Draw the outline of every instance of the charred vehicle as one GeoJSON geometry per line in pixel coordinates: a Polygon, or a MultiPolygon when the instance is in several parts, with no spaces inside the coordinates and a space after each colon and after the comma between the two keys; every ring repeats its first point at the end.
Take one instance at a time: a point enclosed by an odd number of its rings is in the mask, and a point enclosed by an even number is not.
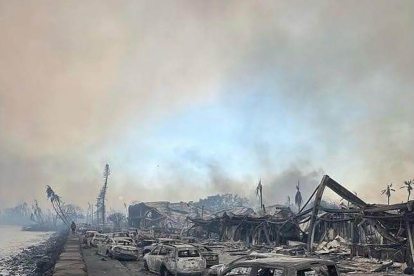
{"type": "Polygon", "coordinates": [[[104,234],[96,233],[94,233],[93,238],[91,240],[91,245],[95,247],[99,246],[97,245],[107,240],[108,238],[108,236],[104,234]]]}
{"type": "Polygon", "coordinates": [[[159,244],[148,254],[144,255],[144,265],[146,269],[164,276],[179,275],[191,275],[198,276],[202,274],[206,266],[206,261],[201,255],[197,248],[191,245],[182,244],[168,245],[159,244]]]}
{"type": "Polygon", "coordinates": [[[251,253],[251,254],[243,256],[240,257],[226,264],[220,264],[212,266],[208,271],[207,275],[211,276],[215,276],[219,275],[226,269],[236,264],[244,261],[251,260],[266,258],[279,257],[277,256],[285,257],[284,255],[273,253],[251,253]]]}
{"type": "Polygon", "coordinates": [[[137,244],[138,247],[143,248],[147,246],[151,246],[151,245],[156,243],[156,240],[152,239],[142,239],[138,241],[137,244]]]}
{"type": "Polygon", "coordinates": [[[206,261],[206,266],[209,267],[220,264],[219,263],[219,254],[215,252],[207,246],[200,244],[190,244],[196,247],[202,256],[206,261]]]}
{"type": "Polygon", "coordinates": [[[288,257],[280,257],[264,258],[239,262],[227,267],[220,275],[221,276],[239,275],[248,276],[311,276],[339,276],[338,270],[334,262],[327,260],[308,258],[302,258],[288,257]]]}
{"type": "Polygon", "coordinates": [[[100,234],[96,231],[86,231],[83,237],[83,243],[88,244],[86,245],[91,246],[91,242],[93,238],[96,234],[100,234]]]}
{"type": "Polygon", "coordinates": [[[143,249],[143,256],[148,253],[152,251],[157,245],[161,244],[168,245],[179,244],[183,243],[182,241],[177,239],[163,238],[159,238],[155,240],[155,242],[150,245],[145,246],[143,249]]]}
{"type": "Polygon", "coordinates": [[[138,260],[138,250],[134,242],[131,238],[123,237],[119,237],[115,238],[111,238],[103,242],[98,245],[98,255],[108,256],[115,259],[122,260],[138,260]]]}
{"type": "Polygon", "coordinates": [[[124,237],[126,238],[129,237],[129,233],[127,232],[115,232],[107,235],[111,237],[113,238],[124,237]]]}

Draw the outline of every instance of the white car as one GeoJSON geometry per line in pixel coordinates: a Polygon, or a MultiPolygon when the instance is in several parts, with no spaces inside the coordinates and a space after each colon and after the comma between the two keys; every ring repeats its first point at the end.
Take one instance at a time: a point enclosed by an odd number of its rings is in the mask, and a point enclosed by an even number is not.
{"type": "Polygon", "coordinates": [[[144,267],[148,270],[159,274],[163,276],[180,275],[191,275],[198,276],[202,275],[206,266],[206,260],[201,255],[197,248],[191,245],[185,244],[181,244],[167,245],[159,244],[149,253],[144,256],[144,267]]]}
{"type": "Polygon", "coordinates": [[[134,241],[131,238],[119,237],[116,238],[112,238],[107,240],[103,242],[98,245],[98,254],[104,256],[108,256],[120,260],[138,260],[138,250],[134,241]]]}

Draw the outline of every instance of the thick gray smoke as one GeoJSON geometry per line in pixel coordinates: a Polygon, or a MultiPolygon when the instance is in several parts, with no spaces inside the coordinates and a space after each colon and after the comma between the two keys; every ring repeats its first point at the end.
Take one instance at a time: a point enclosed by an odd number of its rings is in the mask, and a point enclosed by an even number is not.
{"type": "MultiPolygon", "coordinates": [[[[113,166],[109,189],[109,202],[119,208],[128,200],[195,200],[208,194],[234,192],[249,196],[261,176],[266,191],[265,200],[269,204],[294,194],[296,181],[301,181],[305,198],[325,172],[369,201],[381,201],[380,189],[390,182],[400,185],[403,180],[414,178],[414,150],[412,140],[414,133],[414,78],[414,1],[373,1],[200,1],[90,1],[81,3],[62,1],[0,1],[0,207],[38,198],[41,204],[46,204],[44,186],[50,185],[69,202],[83,204],[94,199],[100,189],[102,169],[106,162],[113,166]],[[240,126],[244,130],[234,136],[234,143],[244,148],[243,157],[222,158],[203,155],[160,161],[160,175],[150,176],[138,164],[132,165],[131,159],[144,154],[146,143],[157,135],[153,128],[185,109],[207,103],[228,110],[222,117],[240,126]],[[289,143],[282,143],[274,137],[262,137],[276,129],[289,143]],[[177,159],[194,162],[194,168],[176,163],[177,159]],[[245,172],[235,171],[233,165],[245,162],[245,172]],[[141,151],[127,151],[134,144],[142,144],[141,151]]],[[[392,197],[391,202],[399,202],[407,196],[400,190],[392,197]]],[[[180,152],[192,151],[181,144],[180,152]]],[[[164,150],[164,145],[149,145],[164,150]]]]}

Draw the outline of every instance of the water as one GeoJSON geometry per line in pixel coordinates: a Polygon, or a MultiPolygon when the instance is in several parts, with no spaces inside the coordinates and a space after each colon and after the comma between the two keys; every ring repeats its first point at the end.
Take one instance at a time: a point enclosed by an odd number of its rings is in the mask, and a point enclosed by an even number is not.
{"type": "Polygon", "coordinates": [[[16,255],[26,248],[30,246],[37,245],[45,241],[52,236],[54,232],[39,232],[21,231],[21,226],[17,226],[0,225],[0,260],[16,255]]]}

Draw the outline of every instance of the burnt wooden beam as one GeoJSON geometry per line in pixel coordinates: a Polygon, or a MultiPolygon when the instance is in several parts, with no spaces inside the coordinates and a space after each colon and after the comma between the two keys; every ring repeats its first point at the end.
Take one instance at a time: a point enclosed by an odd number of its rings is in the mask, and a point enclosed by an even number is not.
{"type": "Polygon", "coordinates": [[[356,214],[361,212],[361,209],[337,209],[327,208],[320,206],[320,210],[324,211],[328,213],[336,213],[341,214],[339,213],[348,214],[356,214]]]}
{"type": "Polygon", "coordinates": [[[399,240],[395,238],[395,237],[391,235],[387,229],[376,220],[374,219],[366,219],[366,222],[370,224],[385,238],[390,241],[394,243],[399,243],[399,240]]]}
{"type": "Polygon", "coordinates": [[[307,245],[309,251],[313,253],[313,244],[315,228],[317,217],[319,211],[319,207],[322,197],[325,188],[330,179],[329,176],[325,175],[322,179],[318,189],[316,193],[314,204],[312,211],[310,222],[309,233],[307,245]]]}
{"type": "Polygon", "coordinates": [[[407,221],[405,221],[406,226],[407,234],[409,241],[410,247],[410,251],[413,263],[414,265],[414,249],[413,238],[409,222],[407,221]]]}
{"type": "Polygon", "coordinates": [[[412,208],[414,201],[410,201],[406,203],[393,204],[391,205],[373,205],[365,208],[364,211],[365,212],[373,212],[371,213],[378,212],[382,212],[396,210],[405,211],[409,210],[408,211],[412,210],[412,208]]]}
{"type": "MultiPolygon", "coordinates": [[[[316,194],[315,199],[314,205],[312,211],[310,224],[308,241],[307,245],[310,252],[314,250],[312,248],[314,239],[315,229],[316,222],[318,218],[318,213],[322,208],[320,204],[325,188],[327,187],[346,200],[359,207],[364,211],[369,212],[373,212],[368,210],[375,210],[375,212],[379,212],[387,206],[381,206],[379,211],[378,211],[378,207],[374,208],[369,208],[369,205],[357,196],[338,183],[332,179],[326,174],[322,179],[316,194]]],[[[366,219],[367,222],[376,228],[379,233],[385,238],[393,242],[399,243],[399,241],[387,231],[387,229],[375,219],[366,219]]],[[[408,210],[412,210],[412,203],[408,204],[396,204],[399,205],[404,205],[408,210]]],[[[344,210],[343,213],[347,213],[344,210]]]]}
{"type": "Polygon", "coordinates": [[[359,207],[364,207],[368,205],[361,199],[353,193],[348,190],[344,187],[328,176],[326,174],[327,179],[326,182],[326,186],[328,187],[337,194],[346,200],[350,202],[359,207]]]}

